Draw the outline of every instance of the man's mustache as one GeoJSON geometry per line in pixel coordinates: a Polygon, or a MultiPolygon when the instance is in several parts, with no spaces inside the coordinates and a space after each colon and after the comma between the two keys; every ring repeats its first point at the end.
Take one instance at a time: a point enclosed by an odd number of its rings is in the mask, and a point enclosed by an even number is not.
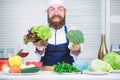
{"type": "Polygon", "coordinates": [[[56,17],[57,17],[61,19],[62,19],[62,17],[58,15],[55,15],[50,18],[53,19],[56,17]]]}

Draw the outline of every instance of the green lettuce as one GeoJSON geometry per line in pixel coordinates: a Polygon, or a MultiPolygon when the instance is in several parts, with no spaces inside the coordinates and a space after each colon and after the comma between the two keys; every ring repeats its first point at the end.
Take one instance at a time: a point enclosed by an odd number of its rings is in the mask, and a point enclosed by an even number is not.
{"type": "Polygon", "coordinates": [[[99,59],[94,59],[96,60],[93,60],[89,68],[88,67],[88,71],[95,72],[111,72],[113,69],[109,63],[108,65],[108,63],[103,61],[99,59]]]}
{"type": "Polygon", "coordinates": [[[28,33],[24,36],[24,43],[27,44],[29,42],[37,42],[42,41],[43,42],[52,37],[52,33],[49,27],[48,26],[40,25],[38,26],[36,26],[32,27],[29,31],[28,29],[28,33]]]}
{"type": "Polygon", "coordinates": [[[110,64],[114,70],[120,70],[120,54],[119,54],[115,52],[110,52],[108,53],[104,56],[103,61],[104,61],[110,64]]]}
{"type": "Polygon", "coordinates": [[[32,31],[30,32],[35,33],[36,33],[37,36],[42,40],[46,40],[52,37],[52,34],[49,27],[47,26],[42,25],[38,26],[32,27],[32,31]]]}

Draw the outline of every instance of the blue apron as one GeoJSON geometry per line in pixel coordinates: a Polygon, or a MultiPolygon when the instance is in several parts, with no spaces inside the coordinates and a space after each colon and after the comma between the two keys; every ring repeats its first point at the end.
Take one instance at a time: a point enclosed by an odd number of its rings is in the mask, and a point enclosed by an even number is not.
{"type": "MultiPolygon", "coordinates": [[[[72,56],[70,56],[70,51],[67,46],[68,46],[68,42],[69,44],[67,37],[66,40],[67,38],[67,43],[57,45],[49,44],[48,45],[46,49],[45,56],[41,58],[41,62],[43,62],[43,66],[51,66],[57,63],[58,62],[62,62],[65,61],[63,62],[68,63],[72,65],[72,61],[73,63],[74,61],[72,56]]],[[[65,34],[67,31],[67,29],[65,25],[64,29],[65,27],[65,34]]]]}

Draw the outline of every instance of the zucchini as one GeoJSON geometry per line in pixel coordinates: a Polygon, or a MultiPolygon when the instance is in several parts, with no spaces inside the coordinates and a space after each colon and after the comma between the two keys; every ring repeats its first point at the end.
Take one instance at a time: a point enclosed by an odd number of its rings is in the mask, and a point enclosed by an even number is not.
{"type": "Polygon", "coordinates": [[[38,67],[32,67],[28,68],[25,68],[20,70],[20,73],[34,73],[39,71],[41,69],[38,67]]]}

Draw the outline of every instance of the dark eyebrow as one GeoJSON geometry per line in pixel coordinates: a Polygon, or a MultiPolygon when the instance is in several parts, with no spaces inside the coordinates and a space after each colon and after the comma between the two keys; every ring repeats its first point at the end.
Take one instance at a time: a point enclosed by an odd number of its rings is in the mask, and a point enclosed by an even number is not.
{"type": "Polygon", "coordinates": [[[65,9],[63,6],[59,6],[58,8],[64,8],[65,9]]]}
{"type": "Polygon", "coordinates": [[[49,7],[48,10],[51,8],[55,8],[53,7],[49,7]]]}
{"type": "MultiPolygon", "coordinates": [[[[48,11],[49,9],[53,9],[55,8],[51,6],[46,10],[48,11]]],[[[62,6],[57,7],[60,8],[64,8],[62,9],[67,10],[62,6]]]]}

